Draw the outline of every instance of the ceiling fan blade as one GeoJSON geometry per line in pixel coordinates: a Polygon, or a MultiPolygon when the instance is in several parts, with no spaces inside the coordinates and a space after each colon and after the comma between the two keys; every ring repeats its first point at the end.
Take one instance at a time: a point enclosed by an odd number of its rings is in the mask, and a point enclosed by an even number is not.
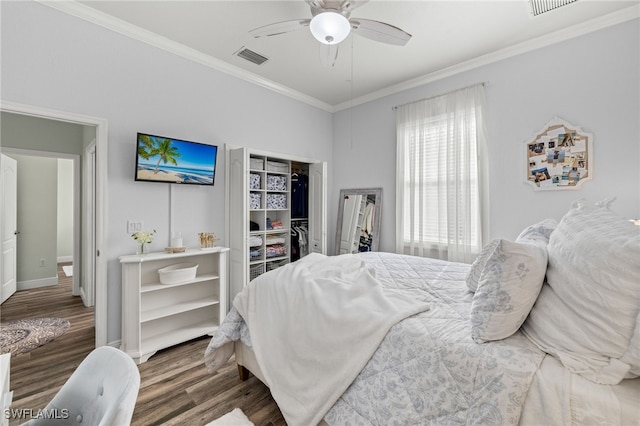
{"type": "Polygon", "coordinates": [[[376,41],[394,45],[405,46],[412,36],[410,34],[399,28],[389,24],[377,21],[357,18],[353,18],[349,20],[352,25],[352,30],[359,35],[376,41]]]}
{"type": "Polygon", "coordinates": [[[323,67],[329,68],[334,66],[337,60],[338,52],[338,44],[334,44],[330,45],[322,43],[320,43],[320,51],[319,49],[320,57],[320,61],[323,67]]]}
{"type": "Polygon", "coordinates": [[[274,36],[298,30],[305,27],[309,27],[310,19],[297,19],[295,20],[285,21],[267,25],[249,31],[249,34],[256,38],[274,36]]]}

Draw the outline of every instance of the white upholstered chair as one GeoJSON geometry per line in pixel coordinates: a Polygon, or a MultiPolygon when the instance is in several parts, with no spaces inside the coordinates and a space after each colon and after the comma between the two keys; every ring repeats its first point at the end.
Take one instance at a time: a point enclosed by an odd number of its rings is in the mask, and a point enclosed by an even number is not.
{"type": "Polygon", "coordinates": [[[85,358],[48,405],[41,412],[40,418],[35,418],[24,424],[31,426],[40,425],[59,425],[122,426],[130,424],[137,398],[140,385],[140,374],[137,366],[129,355],[113,347],[103,346],[95,349],[85,358]]]}

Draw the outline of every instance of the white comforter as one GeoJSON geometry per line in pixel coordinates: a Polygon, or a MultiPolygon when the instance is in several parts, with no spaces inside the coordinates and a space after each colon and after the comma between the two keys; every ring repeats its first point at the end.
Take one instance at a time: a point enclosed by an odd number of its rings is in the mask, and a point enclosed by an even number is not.
{"type": "MultiPolygon", "coordinates": [[[[292,386],[300,390],[300,397],[314,405],[314,414],[305,421],[291,424],[315,425],[324,411],[327,423],[336,425],[517,424],[528,389],[544,354],[519,332],[503,341],[478,344],[471,339],[469,316],[472,294],[467,291],[463,281],[469,265],[382,253],[368,253],[357,256],[365,261],[388,296],[399,294],[422,302],[427,301],[430,309],[398,322],[389,329],[371,325],[363,316],[366,308],[335,309],[336,304],[345,303],[338,295],[326,296],[319,285],[311,294],[294,286],[297,276],[290,282],[292,294],[274,301],[267,299],[266,317],[253,317],[252,308],[260,309],[263,302],[258,294],[242,296],[243,302],[235,304],[248,322],[255,355],[276,400],[289,423],[288,412],[297,410],[296,401],[292,402],[293,409],[281,406],[281,401],[297,400],[298,391],[292,392],[292,386]],[[349,330],[362,332],[359,339],[373,331],[378,337],[365,345],[340,337],[327,348],[322,348],[322,339],[307,348],[307,338],[303,335],[311,327],[328,337],[349,330]],[[327,297],[332,301],[327,318],[332,324],[326,327],[318,325],[318,313],[312,312],[314,303],[327,297]],[[327,395],[315,394],[316,389],[326,387],[333,389],[327,395]],[[369,347],[381,334],[384,338],[377,349],[369,347]],[[344,372],[334,374],[331,368],[339,364],[345,367],[344,372]],[[290,305],[300,308],[303,301],[312,301],[303,309],[290,310],[290,305]],[[358,362],[352,362],[347,354],[358,357],[358,362]],[[331,357],[332,352],[339,350],[342,355],[331,357]],[[272,313],[279,325],[270,322],[272,313]],[[345,343],[348,350],[339,347],[345,343]],[[296,346],[294,354],[290,345],[296,346]]],[[[229,357],[229,342],[240,339],[244,325],[236,313],[232,312],[210,344],[204,358],[211,369],[217,351],[226,352],[218,365],[229,357]]],[[[270,275],[275,279],[269,285],[276,286],[289,272],[280,267],[280,274],[265,274],[265,282],[270,275]]],[[[343,272],[344,288],[354,276],[349,276],[348,268],[343,272]]],[[[264,281],[254,280],[249,287],[257,288],[264,281]]],[[[311,267],[318,258],[311,257],[306,264],[311,267]]],[[[310,269],[309,276],[323,271],[310,269]]]]}
{"type": "Polygon", "coordinates": [[[251,282],[235,299],[233,304],[248,325],[255,355],[273,396],[289,426],[317,424],[363,368],[391,327],[402,319],[426,310],[428,306],[424,301],[398,293],[384,294],[380,283],[364,265],[362,259],[354,255],[329,257],[313,253],[296,262],[259,277],[251,282]]]}
{"type": "Polygon", "coordinates": [[[427,299],[431,305],[429,311],[407,319],[392,327],[373,357],[325,417],[326,423],[338,425],[445,425],[458,424],[496,425],[517,424],[528,389],[544,354],[519,332],[504,340],[481,344],[476,343],[471,339],[470,306],[473,295],[466,288],[465,277],[470,265],[385,253],[367,253],[361,255],[373,269],[387,291],[398,291],[427,299]]]}

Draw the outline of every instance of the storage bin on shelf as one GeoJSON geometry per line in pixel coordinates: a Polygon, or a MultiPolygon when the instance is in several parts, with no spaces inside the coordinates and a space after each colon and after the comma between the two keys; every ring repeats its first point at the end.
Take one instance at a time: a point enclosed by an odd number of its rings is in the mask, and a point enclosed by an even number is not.
{"type": "Polygon", "coordinates": [[[266,209],[287,209],[287,203],[286,194],[266,194],[266,209]]]}
{"type": "Polygon", "coordinates": [[[285,176],[275,175],[268,175],[266,181],[266,189],[274,191],[285,191],[287,188],[287,179],[285,176]]]}
{"type": "Polygon", "coordinates": [[[249,184],[249,188],[253,190],[256,189],[254,190],[260,189],[260,182],[261,178],[259,174],[250,173],[249,184]]]}
{"type": "Polygon", "coordinates": [[[264,163],[263,159],[257,158],[250,158],[250,169],[257,170],[263,170],[264,168],[264,163]]]}
{"type": "Polygon", "coordinates": [[[263,194],[253,192],[249,194],[249,208],[253,210],[256,210],[261,208],[261,195],[263,194]]]}
{"type": "Polygon", "coordinates": [[[249,280],[253,280],[254,279],[265,272],[265,267],[264,263],[259,263],[261,264],[251,265],[250,267],[249,280]]]}
{"type": "Polygon", "coordinates": [[[194,279],[196,276],[197,269],[199,265],[191,263],[178,263],[162,268],[158,269],[159,279],[161,284],[175,284],[188,281],[194,279]]]}
{"type": "Polygon", "coordinates": [[[284,163],[275,161],[267,161],[267,171],[270,171],[282,173],[288,173],[289,169],[288,163],[284,163]]]}
{"type": "Polygon", "coordinates": [[[289,259],[283,259],[281,260],[277,260],[271,261],[266,263],[266,271],[270,271],[276,269],[289,263],[289,259]]]}

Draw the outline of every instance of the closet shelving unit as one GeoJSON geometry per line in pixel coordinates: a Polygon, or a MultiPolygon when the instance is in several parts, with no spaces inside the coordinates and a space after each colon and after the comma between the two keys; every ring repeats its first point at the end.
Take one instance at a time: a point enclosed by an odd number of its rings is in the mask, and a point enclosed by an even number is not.
{"type": "Polygon", "coordinates": [[[250,280],[265,272],[289,263],[290,257],[291,197],[291,162],[264,156],[250,155],[249,184],[250,195],[249,206],[249,220],[258,226],[258,230],[249,228],[249,258],[250,280]]]}
{"type": "Polygon", "coordinates": [[[308,204],[308,242],[307,251],[326,254],[326,196],[327,188],[326,175],[327,163],[242,147],[227,147],[227,154],[227,225],[228,245],[230,249],[230,284],[229,301],[232,302],[236,294],[253,279],[267,272],[290,263],[292,250],[291,238],[292,224],[292,213],[292,172],[299,167],[305,170],[308,183],[308,189],[305,199],[308,204]]]}

